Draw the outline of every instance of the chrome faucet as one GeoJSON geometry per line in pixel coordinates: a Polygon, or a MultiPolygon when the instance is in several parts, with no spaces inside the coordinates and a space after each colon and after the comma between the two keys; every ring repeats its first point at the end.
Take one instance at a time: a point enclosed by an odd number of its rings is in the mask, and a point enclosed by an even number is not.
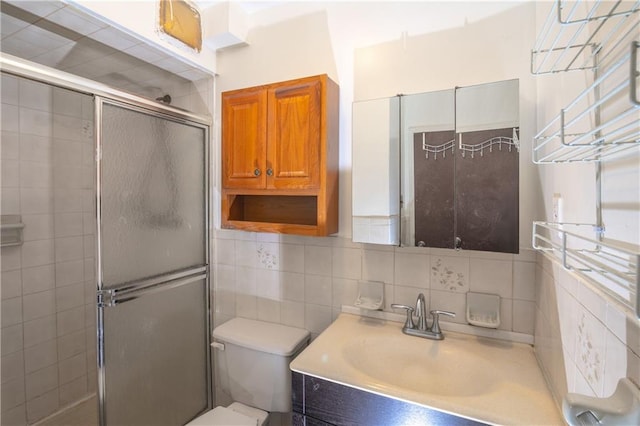
{"type": "Polygon", "coordinates": [[[420,293],[417,298],[415,312],[418,320],[418,324],[417,326],[418,330],[425,331],[427,330],[426,312],[426,308],[425,301],[423,293],[420,293]]]}
{"type": "Polygon", "coordinates": [[[391,308],[405,309],[407,315],[405,323],[403,327],[402,332],[409,335],[437,340],[443,340],[444,336],[439,325],[439,316],[444,315],[452,317],[455,317],[455,313],[447,311],[437,310],[431,310],[430,313],[432,317],[431,327],[427,327],[425,298],[422,292],[418,296],[415,309],[410,306],[399,304],[392,304],[391,308]],[[413,320],[413,312],[416,312],[418,324],[416,325],[413,320]]]}

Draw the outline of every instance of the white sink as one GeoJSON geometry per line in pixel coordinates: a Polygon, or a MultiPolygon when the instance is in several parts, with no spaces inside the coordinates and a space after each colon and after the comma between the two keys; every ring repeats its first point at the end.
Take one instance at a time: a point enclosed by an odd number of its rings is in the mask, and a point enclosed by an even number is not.
{"type": "Polygon", "coordinates": [[[445,330],[445,340],[438,341],[403,335],[401,323],[343,313],[289,365],[293,371],[393,398],[415,403],[426,407],[493,424],[528,424],[561,425],[563,421],[547,387],[530,345],[479,337],[445,330]]]}
{"type": "Polygon", "coordinates": [[[498,385],[495,379],[496,375],[490,362],[475,354],[467,352],[464,344],[456,340],[435,341],[406,336],[400,333],[396,336],[358,338],[346,344],[343,349],[344,359],[355,369],[388,387],[398,387],[417,392],[448,396],[474,396],[489,392],[498,385]]]}

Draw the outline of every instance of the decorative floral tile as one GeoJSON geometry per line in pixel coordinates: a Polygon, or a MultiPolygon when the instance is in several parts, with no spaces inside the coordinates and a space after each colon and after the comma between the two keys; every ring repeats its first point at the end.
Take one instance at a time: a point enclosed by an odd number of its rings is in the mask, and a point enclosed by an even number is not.
{"type": "Polygon", "coordinates": [[[468,278],[469,258],[437,257],[432,259],[431,272],[431,288],[444,290],[452,292],[456,292],[463,293],[469,290],[468,278]]]}
{"type": "Polygon", "coordinates": [[[597,394],[601,392],[603,384],[604,360],[604,326],[584,310],[580,316],[577,326],[577,335],[576,364],[589,384],[597,394]]]}
{"type": "Polygon", "coordinates": [[[277,269],[278,263],[278,258],[277,253],[272,249],[277,248],[277,245],[258,244],[257,249],[257,254],[259,263],[263,267],[267,269],[277,269]]]}

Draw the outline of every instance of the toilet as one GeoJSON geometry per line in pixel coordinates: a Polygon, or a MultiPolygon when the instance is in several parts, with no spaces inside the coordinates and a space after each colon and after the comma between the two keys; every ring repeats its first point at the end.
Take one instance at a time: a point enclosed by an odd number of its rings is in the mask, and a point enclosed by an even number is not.
{"type": "Polygon", "coordinates": [[[187,426],[267,426],[269,412],[291,412],[291,373],[288,365],[304,348],[308,343],[310,335],[307,330],[266,322],[241,318],[235,318],[213,329],[213,333],[215,354],[214,358],[218,364],[219,383],[223,391],[232,397],[234,402],[227,407],[218,406],[188,423],[187,426]]]}

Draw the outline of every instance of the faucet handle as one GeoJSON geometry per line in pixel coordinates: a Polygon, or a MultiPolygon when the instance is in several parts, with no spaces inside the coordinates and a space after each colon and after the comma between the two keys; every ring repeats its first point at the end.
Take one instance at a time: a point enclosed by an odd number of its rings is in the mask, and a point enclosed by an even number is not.
{"type": "Polygon", "coordinates": [[[414,311],[414,308],[410,306],[401,304],[391,304],[391,308],[398,309],[405,309],[407,315],[406,320],[404,326],[404,328],[409,329],[414,329],[415,327],[412,316],[414,311]]]}
{"type": "Polygon", "coordinates": [[[431,327],[431,331],[434,333],[441,333],[441,330],[439,324],[439,315],[444,315],[452,317],[454,317],[457,315],[454,313],[449,311],[435,310],[431,310],[430,313],[431,314],[433,318],[433,322],[431,327]]]}

